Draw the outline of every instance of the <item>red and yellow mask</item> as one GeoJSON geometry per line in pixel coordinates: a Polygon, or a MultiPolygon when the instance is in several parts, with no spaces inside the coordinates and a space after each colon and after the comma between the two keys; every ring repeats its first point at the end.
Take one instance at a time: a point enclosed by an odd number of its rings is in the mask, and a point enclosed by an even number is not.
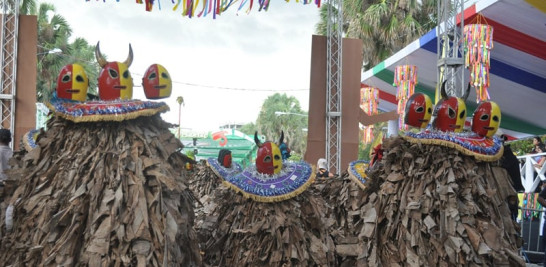
{"type": "Polygon", "coordinates": [[[414,93],[408,100],[406,104],[404,123],[411,126],[419,128],[426,128],[431,118],[432,114],[432,102],[429,96],[425,94],[421,93],[414,93]]]}
{"type": "Polygon", "coordinates": [[[218,161],[223,167],[227,168],[231,168],[232,162],[232,156],[231,151],[230,151],[226,149],[221,149],[219,152],[218,161]]]}
{"type": "Polygon", "coordinates": [[[432,124],[433,128],[441,131],[448,132],[461,132],[464,128],[467,112],[465,101],[468,96],[470,88],[470,84],[464,95],[461,99],[453,96],[448,97],[445,91],[445,87],[446,81],[444,81],[441,88],[442,99],[438,102],[434,109],[433,115],[435,118],[432,124]]]}
{"type": "Polygon", "coordinates": [[[102,55],[100,51],[99,43],[97,43],[95,53],[97,61],[102,68],[99,74],[98,82],[99,92],[99,96],[101,100],[130,99],[132,98],[133,86],[133,81],[128,69],[132,63],[133,55],[131,45],[129,45],[129,55],[125,62],[107,62],[102,55]]]}
{"type": "MultiPolygon", "coordinates": [[[[281,171],[282,167],[282,157],[281,152],[278,145],[270,141],[263,143],[260,142],[257,136],[257,131],[255,134],[255,141],[258,147],[257,155],[256,160],[256,168],[259,173],[266,174],[270,175],[277,174],[281,171]]],[[[281,135],[281,141],[278,143],[282,143],[283,135],[281,135]]]]}
{"type": "Polygon", "coordinates": [[[168,72],[162,65],[158,64],[152,64],[147,70],[142,80],[142,85],[144,89],[145,94],[147,99],[158,99],[167,98],[171,95],[172,89],[172,81],[170,76],[168,72]]]}
{"type": "Polygon", "coordinates": [[[491,137],[495,134],[498,129],[500,125],[501,119],[501,112],[499,106],[494,102],[490,101],[480,102],[473,115],[472,124],[472,131],[481,136],[491,137]]]}
{"type": "Polygon", "coordinates": [[[86,99],[89,81],[86,73],[84,69],[81,65],[77,64],[71,64],[63,67],[61,70],[57,80],[57,86],[56,91],[59,98],[74,100],[84,102],[86,99]]]}

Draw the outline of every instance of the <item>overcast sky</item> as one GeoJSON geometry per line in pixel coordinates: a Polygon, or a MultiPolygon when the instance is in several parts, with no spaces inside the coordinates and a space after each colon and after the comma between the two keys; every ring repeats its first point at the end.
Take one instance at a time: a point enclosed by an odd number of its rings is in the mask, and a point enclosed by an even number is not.
{"type": "Polygon", "coordinates": [[[155,5],[153,12],[146,12],[144,4],[136,4],[134,0],[106,1],[65,0],[41,1],[55,4],[57,12],[67,20],[73,31],[73,37],[84,37],[91,45],[100,41],[101,52],[108,55],[109,60],[124,61],[128,54],[128,47],[131,42],[134,54],[133,64],[129,67],[135,84],[133,98],[144,99],[141,83],[142,75],[151,64],[158,63],[166,68],[174,81],[172,97],[164,100],[172,110],[161,117],[168,122],[178,123],[178,105],[175,100],[179,95],[184,98],[186,105],[182,107],[181,126],[196,131],[214,131],[222,124],[255,122],[262,103],[269,96],[277,92],[297,97],[304,110],[308,110],[310,74],[311,40],[319,17],[319,9],[315,4],[304,5],[300,2],[271,1],[269,10],[259,12],[255,5],[248,15],[244,10],[237,12],[237,6],[233,6],[214,20],[212,16],[189,18],[181,15],[181,9],[174,11],[171,0],[160,0],[161,10],[155,5]]]}

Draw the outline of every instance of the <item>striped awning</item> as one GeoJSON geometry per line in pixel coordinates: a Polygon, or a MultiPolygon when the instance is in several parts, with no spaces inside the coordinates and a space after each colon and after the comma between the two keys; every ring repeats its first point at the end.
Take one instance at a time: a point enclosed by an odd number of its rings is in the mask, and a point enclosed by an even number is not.
{"type": "MultiPolygon", "coordinates": [[[[492,100],[500,106],[502,113],[501,129],[504,133],[515,138],[524,138],[529,136],[546,134],[546,1],[540,0],[481,0],[464,9],[465,24],[469,23],[480,13],[488,24],[494,26],[494,47],[491,51],[490,85],[489,92],[492,100]]],[[[437,61],[437,29],[435,28],[376,66],[362,73],[362,84],[379,88],[379,109],[385,111],[396,110],[396,87],[393,86],[394,70],[396,66],[406,64],[416,65],[418,69],[418,82],[415,91],[425,93],[434,98],[436,85],[437,61]]],[[[467,103],[470,115],[477,106],[475,90],[471,90],[467,103]]],[[[464,69],[467,83],[469,78],[468,70],[464,69]]]]}

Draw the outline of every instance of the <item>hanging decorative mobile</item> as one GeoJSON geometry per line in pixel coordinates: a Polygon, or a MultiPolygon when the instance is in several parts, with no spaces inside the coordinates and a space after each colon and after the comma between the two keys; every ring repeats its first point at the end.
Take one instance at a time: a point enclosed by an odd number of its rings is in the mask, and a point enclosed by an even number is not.
{"type": "Polygon", "coordinates": [[[399,129],[405,128],[404,123],[404,114],[406,102],[409,97],[414,94],[415,86],[417,83],[417,66],[411,65],[400,65],[395,68],[394,77],[394,83],[393,85],[397,87],[397,93],[396,98],[398,101],[398,105],[397,112],[400,116],[399,117],[399,129]]]}
{"type": "Polygon", "coordinates": [[[489,83],[490,51],[493,47],[493,27],[489,25],[480,23],[482,15],[477,15],[477,24],[470,24],[464,26],[465,64],[465,66],[470,70],[470,82],[475,88],[477,97],[476,101],[478,102],[490,99],[488,91],[489,83]]]}
{"type": "MultiPolygon", "coordinates": [[[[378,89],[373,87],[362,87],[360,94],[361,95],[360,102],[360,107],[366,114],[370,116],[374,115],[378,113],[377,109],[378,103],[378,89]]],[[[370,125],[368,126],[364,126],[363,133],[363,138],[362,140],[364,144],[368,144],[372,142],[374,138],[373,134],[373,130],[374,126],[370,125]]]]}

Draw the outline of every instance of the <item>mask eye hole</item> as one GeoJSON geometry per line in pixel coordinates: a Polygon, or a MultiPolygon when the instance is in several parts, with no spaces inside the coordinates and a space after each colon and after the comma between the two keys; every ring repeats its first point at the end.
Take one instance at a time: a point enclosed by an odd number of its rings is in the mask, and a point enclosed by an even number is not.
{"type": "Polygon", "coordinates": [[[450,107],[448,107],[448,114],[449,118],[453,118],[452,119],[456,117],[456,114],[454,109],[450,107]]]}
{"type": "Polygon", "coordinates": [[[79,82],[84,82],[84,79],[81,75],[77,75],[75,80],[79,82]]]}
{"type": "Polygon", "coordinates": [[[282,158],[278,155],[275,155],[274,158],[275,160],[279,160],[282,158]]]}
{"type": "Polygon", "coordinates": [[[465,116],[466,112],[466,110],[464,110],[459,114],[459,118],[461,119],[465,118],[466,114],[465,116]]]}
{"type": "Polygon", "coordinates": [[[268,163],[273,161],[272,160],[271,156],[267,155],[269,156],[265,156],[263,160],[264,163],[268,163]]]}
{"type": "Polygon", "coordinates": [[[155,72],[152,72],[148,77],[149,80],[153,80],[156,79],[157,75],[155,72]]]}
{"type": "Polygon", "coordinates": [[[129,72],[127,69],[125,72],[124,70],[123,77],[124,78],[126,79],[129,78],[130,74],[129,76],[129,72]]]}
{"type": "Polygon", "coordinates": [[[111,67],[108,71],[109,74],[111,78],[116,79],[119,77],[118,73],[115,69],[111,69],[111,67]]]}
{"type": "Polygon", "coordinates": [[[166,73],[161,73],[161,77],[165,79],[169,79],[169,75],[166,73]]]}
{"type": "Polygon", "coordinates": [[[420,106],[418,107],[416,107],[415,110],[417,113],[423,113],[424,111],[424,107],[420,106]]]}
{"type": "Polygon", "coordinates": [[[61,81],[64,82],[68,82],[72,79],[71,78],[70,74],[66,74],[62,77],[61,81]]]}
{"type": "Polygon", "coordinates": [[[498,122],[499,121],[499,117],[497,116],[493,116],[492,119],[493,121],[498,122]]]}
{"type": "Polygon", "coordinates": [[[487,121],[489,119],[489,115],[487,114],[485,114],[481,116],[480,119],[480,120],[485,121],[487,121]]]}
{"type": "Polygon", "coordinates": [[[432,114],[432,108],[429,107],[427,110],[428,113],[431,114],[432,114]]]}

